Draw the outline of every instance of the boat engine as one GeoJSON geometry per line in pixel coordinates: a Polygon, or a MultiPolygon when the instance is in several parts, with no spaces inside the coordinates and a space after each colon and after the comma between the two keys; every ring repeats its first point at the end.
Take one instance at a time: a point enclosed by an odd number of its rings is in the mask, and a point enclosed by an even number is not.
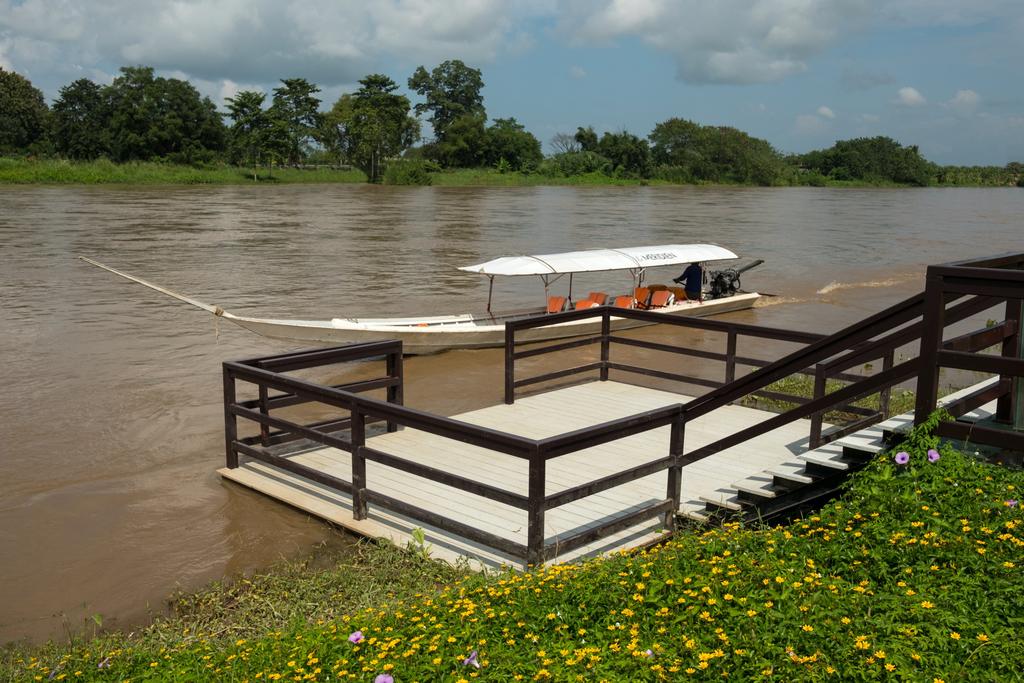
{"type": "Polygon", "coordinates": [[[733,295],[742,290],[741,289],[740,275],[763,263],[763,259],[759,259],[749,264],[736,268],[731,268],[709,272],[709,288],[708,299],[714,299],[721,298],[733,295]]]}

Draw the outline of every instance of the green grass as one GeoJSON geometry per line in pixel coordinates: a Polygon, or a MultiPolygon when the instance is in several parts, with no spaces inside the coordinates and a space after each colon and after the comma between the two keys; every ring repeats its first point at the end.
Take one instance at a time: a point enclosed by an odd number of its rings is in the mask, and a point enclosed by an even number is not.
{"type": "Polygon", "coordinates": [[[276,168],[271,175],[265,167],[259,170],[258,181],[254,181],[251,169],[222,165],[200,168],[184,165],[150,162],[134,162],[118,164],[105,160],[86,162],[73,162],[58,160],[33,160],[0,158],[0,184],[253,184],[257,183],[274,184],[343,182],[348,183],[365,182],[365,175],[357,170],[306,169],[276,168]]]}
{"type": "MultiPolygon", "coordinates": [[[[367,181],[365,174],[357,170],[275,168],[272,173],[265,166],[259,169],[258,180],[253,180],[252,169],[222,164],[212,164],[200,167],[158,162],[131,162],[118,164],[105,160],[83,162],[49,159],[0,158],[0,184],[219,184],[359,183],[367,181]]],[[[490,168],[449,169],[431,174],[432,185],[461,187],[596,186],[627,186],[670,185],[675,183],[659,179],[617,178],[598,172],[566,177],[536,173],[502,172],[490,168]]],[[[855,188],[876,187],[898,188],[906,185],[877,181],[838,181],[822,178],[822,186],[855,188]]],[[[700,186],[741,186],[736,183],[705,183],[700,186]]],[[[946,184],[939,187],[955,187],[959,185],[946,184]]]]}
{"type": "MultiPolygon", "coordinates": [[[[214,591],[176,621],[150,630],[162,635],[108,636],[70,646],[11,652],[6,670],[10,679],[67,675],[67,680],[314,680],[372,681],[385,671],[397,681],[501,681],[816,680],[1014,681],[1024,672],[1024,591],[1020,590],[1024,539],[1022,505],[1014,505],[1024,485],[1024,472],[983,463],[927,435],[933,421],[908,439],[909,465],[895,465],[892,453],[882,454],[852,478],[844,495],[814,515],[787,526],[760,530],[737,525],[680,535],[676,540],[647,552],[517,573],[464,575],[442,588],[431,585],[460,575],[390,549],[368,560],[381,563],[381,590],[360,601],[347,585],[349,569],[334,572],[311,594],[305,587],[312,578],[301,573],[271,581],[269,592],[255,581],[250,604],[262,593],[277,608],[242,609],[260,616],[234,621],[229,597],[249,595],[214,591]],[[940,459],[930,463],[926,452],[937,445],[940,459]]],[[[361,567],[352,581],[364,581],[361,567]]]]}
{"type": "Polygon", "coordinates": [[[477,168],[475,169],[456,169],[443,171],[431,174],[432,184],[436,186],[571,186],[610,186],[668,185],[666,181],[609,177],[601,173],[592,173],[567,177],[538,174],[527,174],[516,172],[501,173],[494,169],[477,168]]]}
{"type": "MultiPolygon", "coordinates": [[[[791,375],[765,387],[766,391],[807,398],[813,398],[814,378],[806,375],[791,375]]],[[[913,410],[917,394],[911,390],[892,388],[890,396],[889,415],[899,415],[913,410]]],[[[795,403],[774,398],[748,396],[741,400],[742,405],[780,413],[795,407],[795,403]]],[[[854,402],[854,406],[879,410],[880,396],[876,393],[854,402]]],[[[831,411],[824,415],[825,422],[847,421],[861,417],[847,412],[831,411]]],[[[826,395],[848,386],[850,383],[830,378],[826,383],[826,395]]],[[[952,389],[940,391],[940,397],[950,393],[952,389]]]]}

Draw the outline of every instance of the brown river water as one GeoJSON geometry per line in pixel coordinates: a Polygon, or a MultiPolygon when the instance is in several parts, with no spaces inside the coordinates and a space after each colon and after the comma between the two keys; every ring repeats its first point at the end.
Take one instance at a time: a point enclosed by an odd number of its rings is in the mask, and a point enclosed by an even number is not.
{"type": "MultiPolygon", "coordinates": [[[[329,185],[280,187],[0,188],[0,606],[0,640],[55,637],[79,629],[93,615],[103,615],[105,626],[129,626],[163,611],[166,595],[304,553],[319,542],[345,543],[344,538],[303,514],[221,480],[214,471],[224,460],[220,362],[293,349],[295,344],[268,340],[76,260],[83,254],[237,313],[271,317],[321,318],[381,314],[411,315],[479,311],[487,298],[487,281],[455,269],[502,254],[550,252],[583,248],[711,241],[767,263],[743,277],[745,287],[776,294],[754,310],[730,315],[733,319],[797,329],[830,332],[921,290],[926,264],[1024,249],[1024,192],[1012,189],[877,190],[650,187],[608,188],[401,188],[329,185]]],[[[406,404],[448,415],[500,401],[501,350],[451,352],[406,360],[406,404]]],[[[515,307],[542,303],[538,279],[498,282],[495,303],[515,307]]],[[[576,287],[628,288],[627,275],[609,274],[578,278],[576,287]]]]}

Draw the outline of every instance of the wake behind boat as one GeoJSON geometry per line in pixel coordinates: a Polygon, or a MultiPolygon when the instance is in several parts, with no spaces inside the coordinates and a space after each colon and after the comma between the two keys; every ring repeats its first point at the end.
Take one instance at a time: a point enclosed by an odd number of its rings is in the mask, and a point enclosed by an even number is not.
{"type": "MultiPolygon", "coordinates": [[[[520,318],[603,305],[645,309],[659,314],[701,317],[753,307],[760,294],[741,290],[739,276],[762,261],[737,269],[722,269],[702,278],[699,294],[687,296],[685,288],[659,284],[643,285],[648,268],[694,263],[701,264],[736,259],[736,254],[715,244],[692,244],[601,249],[538,255],[506,256],[459,269],[488,276],[490,283],[486,311],[479,314],[377,318],[333,318],[326,320],[273,319],[237,315],[85,257],[78,257],[97,267],[204,310],[269,338],[328,344],[400,339],[407,354],[428,354],[450,349],[495,347],[505,344],[505,322],[520,318]],[[546,306],[526,310],[491,312],[495,276],[539,276],[544,285],[546,306]],[[634,279],[634,290],[617,296],[595,290],[584,297],[573,298],[572,277],[576,272],[629,271],[634,279]],[[568,275],[568,293],[564,296],[550,294],[551,285],[568,275]]],[[[522,331],[520,341],[540,341],[591,334],[600,330],[600,320],[580,320],[522,331]]],[[[613,330],[639,326],[651,323],[612,317],[613,330]]]]}

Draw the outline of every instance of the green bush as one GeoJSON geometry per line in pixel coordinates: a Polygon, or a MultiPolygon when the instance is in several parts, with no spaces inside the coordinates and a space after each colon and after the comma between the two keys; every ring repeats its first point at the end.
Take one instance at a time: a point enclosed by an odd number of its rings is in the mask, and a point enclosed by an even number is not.
{"type": "Polygon", "coordinates": [[[383,177],[383,183],[389,185],[417,185],[426,186],[432,184],[432,177],[427,168],[427,164],[421,161],[397,160],[389,163],[383,177]]]}

